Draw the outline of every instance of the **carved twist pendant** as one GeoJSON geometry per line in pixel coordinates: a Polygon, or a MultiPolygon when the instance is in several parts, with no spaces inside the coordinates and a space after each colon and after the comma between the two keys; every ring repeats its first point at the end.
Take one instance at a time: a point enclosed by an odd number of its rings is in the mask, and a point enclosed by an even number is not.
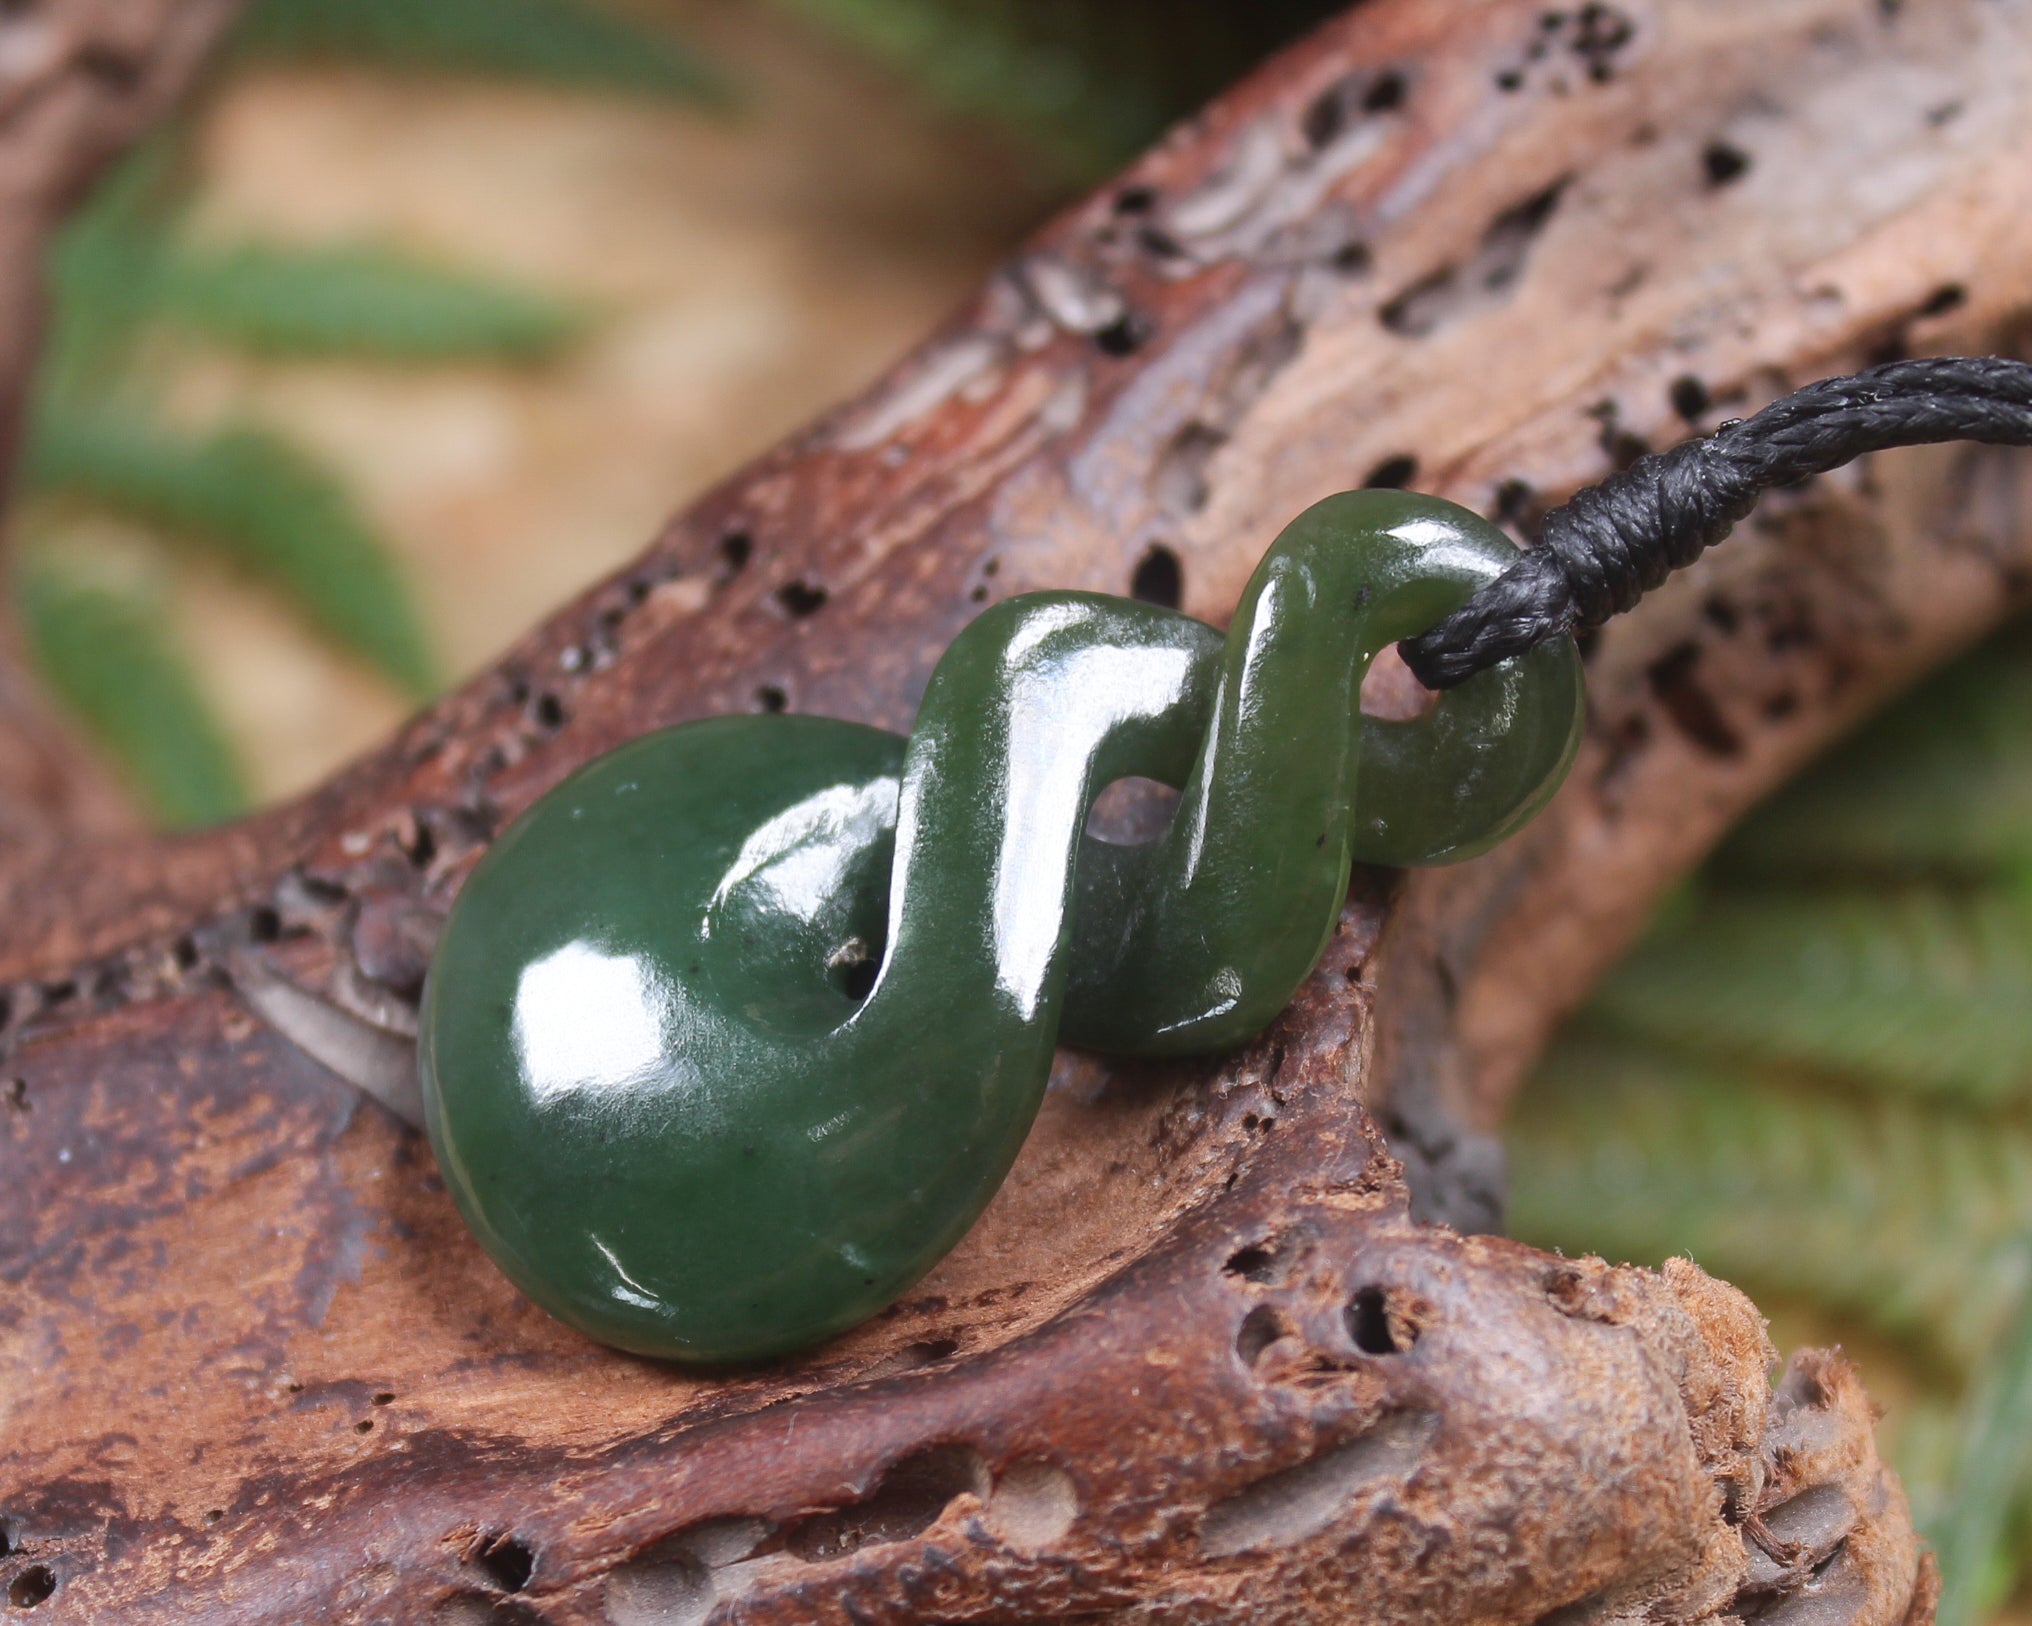
{"type": "Polygon", "coordinates": [[[1582,679],[1571,639],[1556,640],[1467,682],[1414,722],[1362,718],[1360,682],[1379,649],[1425,628],[1517,557],[1499,531],[1451,503],[1388,491],[1329,497],[1286,528],[1248,583],[1228,636],[1173,610],[1093,594],[1038,592],[992,607],[964,630],[936,666],[910,738],[840,721],[789,715],[710,718],[642,738],[588,765],[531,807],[476,868],[454,907],[428,981],[420,1048],[426,1118],[443,1174],[470,1226],[509,1277],[545,1309],[603,1342],[653,1356],[716,1362],[764,1357],[821,1341],[880,1311],[953,1247],[998,1188],[1038,1111],[1056,1041],[1139,1055],[1215,1051],[1241,1043],[1274,1019],[1320,956],[1356,862],[1420,865],[1468,857],[1536,813],[1569,766],[1582,723],[1582,679]],[[1134,774],[1182,791],[1169,828],[1142,846],[1110,846],[1083,833],[1097,791],[1134,774]]]}

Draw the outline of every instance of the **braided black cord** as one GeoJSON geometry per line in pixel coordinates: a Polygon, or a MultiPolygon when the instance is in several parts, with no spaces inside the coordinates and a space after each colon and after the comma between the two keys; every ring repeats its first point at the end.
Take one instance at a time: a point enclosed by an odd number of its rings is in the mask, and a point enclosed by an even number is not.
{"type": "Polygon", "coordinates": [[[1548,514],[1540,544],[1456,611],[1399,648],[1413,674],[1429,688],[1445,689],[1554,635],[1596,628],[1724,538],[1764,491],[1822,474],[1867,453],[1904,446],[1962,440],[2011,445],[2032,445],[2032,364],[2000,358],[1940,358],[1896,362],[1808,386],[1710,434],[1643,458],[1548,514]]]}

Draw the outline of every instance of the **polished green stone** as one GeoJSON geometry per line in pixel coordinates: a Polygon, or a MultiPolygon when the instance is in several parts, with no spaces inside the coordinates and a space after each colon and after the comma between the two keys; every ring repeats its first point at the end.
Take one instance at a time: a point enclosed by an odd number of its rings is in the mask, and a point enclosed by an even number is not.
{"type": "Polygon", "coordinates": [[[1221,1050],[1261,1030],[1289,1000],[1331,932],[1354,860],[1405,865],[1463,858],[1499,840],[1542,806],[1572,759],[1583,705],[1572,643],[1561,639],[1470,681],[1418,721],[1388,724],[1359,716],[1360,679],[1377,650],[1430,624],[1516,556],[1501,534],[1470,513],[1430,498],[1371,491],[1328,498],[1288,526],[1248,584],[1229,636],[1158,606],[1088,594],[1035,593],[993,607],[960,634],[933,673],[912,737],[799,715],[714,718],[644,737],[590,764],[529,809],[477,867],[454,907],[426,988],[420,1060],[429,1128],[446,1181],[474,1231],[511,1280],[551,1312],[607,1344],[657,1356],[724,1362],[790,1351],[846,1329],[887,1305],[956,1243],[998,1187],[1036,1114],[1056,1041],[1144,1055],[1221,1050]],[[1109,846],[1083,834],[1094,794],[1129,774],[1165,781],[1183,792],[1169,828],[1143,846],[1109,846]]]}

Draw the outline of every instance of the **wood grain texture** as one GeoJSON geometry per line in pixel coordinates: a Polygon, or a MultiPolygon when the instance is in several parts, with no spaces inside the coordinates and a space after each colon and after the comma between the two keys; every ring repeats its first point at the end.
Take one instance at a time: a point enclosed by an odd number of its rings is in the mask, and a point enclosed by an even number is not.
{"type": "Polygon", "coordinates": [[[1179,561],[1186,609],[1220,621],[1269,536],[1313,497],[1388,475],[1516,524],[1633,451],[1900,348],[1993,349],[2021,339],[2032,288],[2032,5],[2023,0],[1636,0],[1553,9],[1509,0],[1372,0],[1269,65],[1061,220],[893,374],[681,515],[636,565],[563,610],[500,664],[309,799],[239,827],[172,843],[76,845],[8,899],[5,1151],[1,1585],[38,1571],[38,1620],[503,1622],[1658,1621],[1923,1622],[1933,1589],[1853,1373],[1834,1355],[1800,1355],[1774,1391],[1769,1341],[1747,1299],[1682,1262],[1660,1273],[1552,1258],[1494,1237],[1501,1161],[1488,1131],[1546,1029],[1625,943],[1650,903],[1758,793],[1889,692],[2023,602],[2032,579],[2032,459],[1958,448],[1886,458],[1771,500],[1739,537],[1597,641],[1584,759],[1549,816],[1495,854],[1447,873],[1359,876],[1327,959],[1277,1026],[1240,1056],[1158,1067],[1067,1055],[1017,1171],[964,1245],[892,1313],[806,1358],[743,1372],[688,1374],[593,1348],[520,1301],[462,1231],[421,1142],[339,1080],[399,1073],[431,924],[500,824],[580,761],[655,724],[769,704],[904,727],[936,654],[983,601],[1040,586],[1123,589],[1154,547],[1179,561]]]}

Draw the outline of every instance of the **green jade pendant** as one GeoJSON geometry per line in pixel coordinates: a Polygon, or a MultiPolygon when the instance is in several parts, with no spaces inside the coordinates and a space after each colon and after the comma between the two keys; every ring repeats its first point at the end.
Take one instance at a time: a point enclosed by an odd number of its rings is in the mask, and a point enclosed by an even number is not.
{"type": "Polygon", "coordinates": [[[1229,633],[1148,603],[1073,592],[1034,592],[990,608],[961,633],[934,669],[912,736],[795,714],[716,717],[645,736],[589,764],[537,802],[496,843],[457,898],[428,980],[419,1049],[428,1127],[449,1190],[487,1251],[530,1298],[598,1341],[655,1357],[726,1363],[797,1350],[854,1326],[892,1302],[960,1240],[1004,1178],[1039,1108],[1057,1041],[1139,1056],[1221,1051],[1251,1038],[1282,1010],[1326,946],[1356,861],[1401,866],[1463,859],[1496,843],[1544,805],[1572,760],[1583,714],[1582,678],[1572,640],[1560,639],[1471,679],[1414,722],[1362,717],[1359,686],[1376,652],[1427,627],[1518,556],[1500,532],[1463,508],[1401,492],[1358,492],[1322,500],[1285,529],[1248,583],[1229,633]],[[1105,784],[1137,774],[1182,791],[1165,833],[1140,846],[1108,845],[1084,834],[1090,804],[1105,784]]]}

